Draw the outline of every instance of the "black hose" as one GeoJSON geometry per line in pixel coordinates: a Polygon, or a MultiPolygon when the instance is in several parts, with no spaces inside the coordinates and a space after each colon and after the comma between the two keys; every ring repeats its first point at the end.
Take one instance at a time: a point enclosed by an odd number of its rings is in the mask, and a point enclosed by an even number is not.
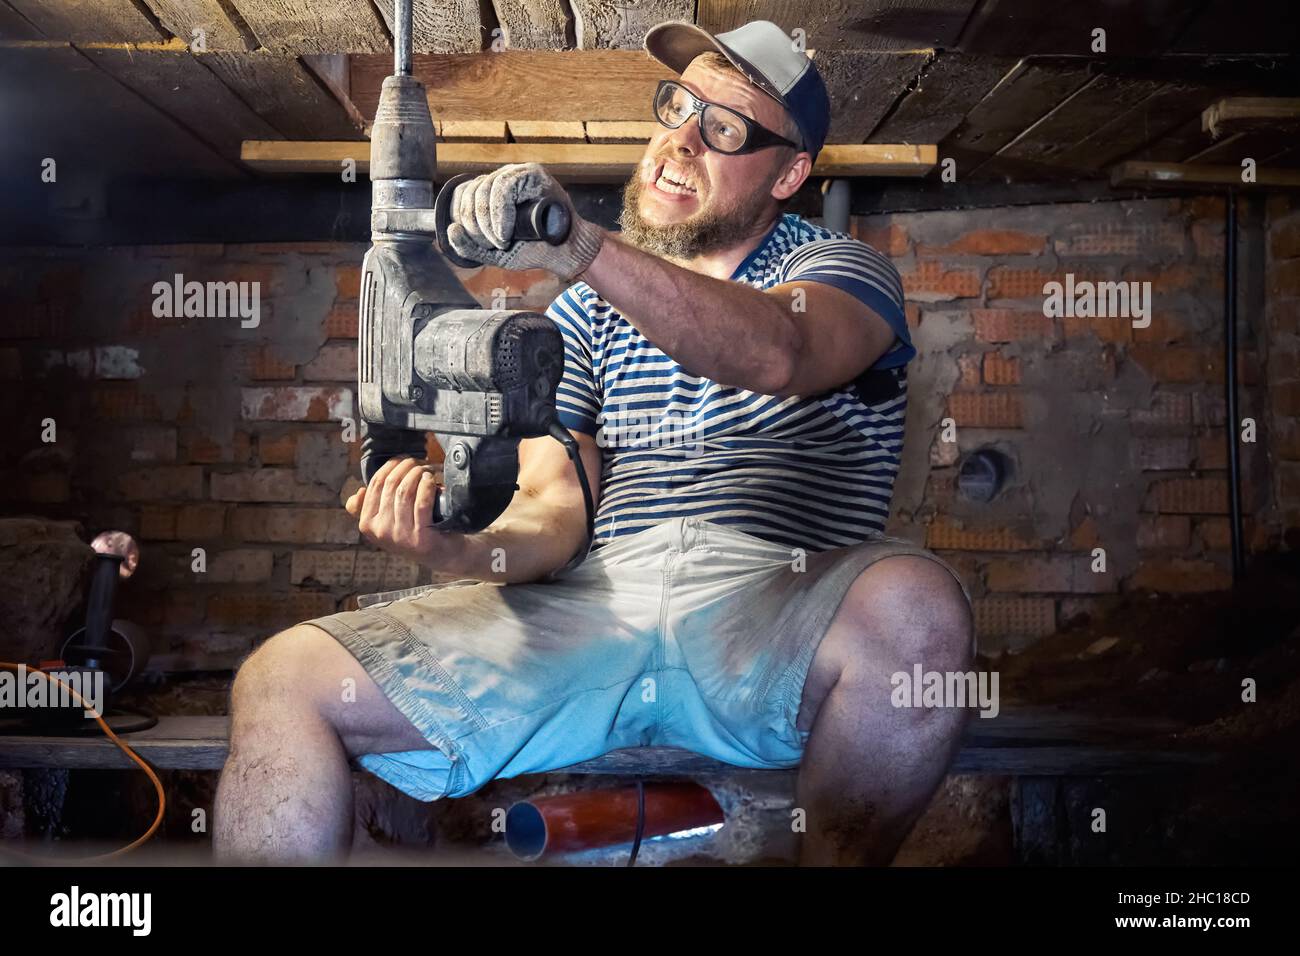
{"type": "Polygon", "coordinates": [[[595,537],[595,511],[594,500],[587,474],[581,458],[580,448],[577,441],[568,430],[557,419],[553,418],[548,427],[548,433],[563,445],[569,458],[574,465],[583,496],[586,516],[585,543],[559,571],[567,571],[576,567],[584,561],[590,552],[595,537]]]}

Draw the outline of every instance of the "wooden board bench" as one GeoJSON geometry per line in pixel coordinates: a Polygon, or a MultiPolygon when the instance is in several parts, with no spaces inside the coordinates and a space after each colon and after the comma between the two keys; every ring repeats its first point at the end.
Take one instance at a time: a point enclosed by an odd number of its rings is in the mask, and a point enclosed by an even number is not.
{"type": "MultiPolygon", "coordinates": [[[[1008,709],[992,719],[972,717],[951,773],[1045,777],[1159,773],[1214,762],[1216,753],[1178,744],[1179,724],[1161,720],[1091,716],[1043,708],[1008,709]]],[[[229,718],[225,716],[163,716],[154,728],[122,736],[126,742],[157,769],[220,770],[228,754],[229,718]]],[[[61,737],[0,735],[0,769],[52,768],[127,769],[136,765],[104,736],[61,737]]],[[[640,747],[620,750],[556,771],[585,774],[700,777],[731,775],[748,771],[675,747],[640,747]]]]}

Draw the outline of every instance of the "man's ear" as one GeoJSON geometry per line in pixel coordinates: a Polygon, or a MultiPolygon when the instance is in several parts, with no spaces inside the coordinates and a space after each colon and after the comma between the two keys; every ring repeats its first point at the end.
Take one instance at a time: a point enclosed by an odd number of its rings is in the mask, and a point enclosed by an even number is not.
{"type": "Polygon", "coordinates": [[[772,188],[771,193],[774,199],[781,201],[794,195],[811,173],[812,163],[810,154],[806,152],[799,152],[785,169],[781,176],[777,179],[772,188]]]}

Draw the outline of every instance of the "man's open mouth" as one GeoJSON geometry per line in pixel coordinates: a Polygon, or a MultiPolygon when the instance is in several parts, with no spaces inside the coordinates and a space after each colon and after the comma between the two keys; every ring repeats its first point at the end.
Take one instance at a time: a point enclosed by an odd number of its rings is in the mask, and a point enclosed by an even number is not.
{"type": "Polygon", "coordinates": [[[661,191],[672,194],[686,196],[695,196],[698,191],[688,183],[681,172],[669,172],[666,164],[661,164],[656,173],[654,184],[661,191]]]}

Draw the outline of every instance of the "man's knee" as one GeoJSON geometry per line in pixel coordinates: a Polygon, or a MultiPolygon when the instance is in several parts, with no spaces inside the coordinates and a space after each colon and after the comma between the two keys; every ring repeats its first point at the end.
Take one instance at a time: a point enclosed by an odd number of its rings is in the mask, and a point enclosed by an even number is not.
{"type": "Polygon", "coordinates": [[[327,679],[329,661],[352,658],[329,634],[312,625],[299,624],[282,631],[263,642],[239,667],[231,691],[231,712],[235,715],[262,708],[271,708],[294,704],[311,704],[319,699],[322,679],[327,679]]]}
{"type": "Polygon", "coordinates": [[[837,630],[844,640],[839,652],[850,656],[867,655],[874,661],[880,661],[882,651],[896,661],[922,664],[928,669],[964,669],[970,664],[972,653],[972,624],[970,608],[961,586],[949,571],[935,561],[918,555],[896,555],[876,561],[856,578],[839,609],[846,626],[837,630]]]}

